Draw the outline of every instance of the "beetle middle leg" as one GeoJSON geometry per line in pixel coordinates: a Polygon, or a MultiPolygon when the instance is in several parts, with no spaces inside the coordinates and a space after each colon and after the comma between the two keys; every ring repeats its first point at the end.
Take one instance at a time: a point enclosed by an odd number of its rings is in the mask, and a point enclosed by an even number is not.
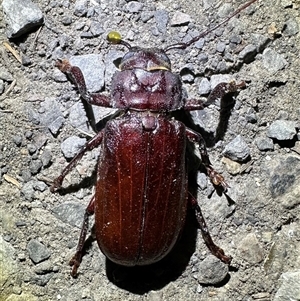
{"type": "Polygon", "coordinates": [[[195,211],[196,218],[197,222],[202,234],[202,236],[207,246],[213,255],[215,256],[225,263],[228,264],[230,263],[232,259],[231,256],[227,256],[223,250],[223,249],[216,245],[213,241],[211,237],[206,223],[204,218],[200,207],[196,199],[189,193],[188,199],[190,204],[195,211]]]}
{"type": "Polygon", "coordinates": [[[103,139],[104,133],[104,131],[100,131],[97,135],[95,135],[92,139],[88,141],[82,149],[71,161],[63,170],[60,176],[55,179],[52,184],[50,188],[50,192],[54,192],[61,187],[63,181],[66,175],[72,170],[87,151],[90,151],[99,146],[103,139]]]}
{"type": "Polygon", "coordinates": [[[202,163],[206,169],[207,174],[214,185],[219,186],[221,185],[225,191],[226,191],[229,186],[228,185],[225,181],[223,176],[218,173],[218,172],[214,170],[211,164],[207,151],[205,142],[203,138],[200,133],[196,132],[189,128],[186,128],[186,135],[189,140],[194,143],[198,143],[198,145],[201,157],[202,163]]]}
{"type": "Polygon", "coordinates": [[[76,250],[76,252],[72,258],[69,263],[72,268],[71,275],[72,277],[76,277],[78,268],[80,265],[82,259],[84,246],[86,240],[86,236],[89,226],[89,217],[94,214],[94,210],[95,196],[93,196],[90,202],[85,211],[83,222],[79,239],[78,244],[76,250]]]}
{"type": "Polygon", "coordinates": [[[218,99],[224,100],[226,95],[231,94],[233,94],[239,90],[244,88],[247,86],[246,85],[244,81],[237,85],[235,81],[232,81],[228,83],[223,82],[218,84],[211,92],[205,102],[201,100],[197,99],[188,99],[185,101],[184,110],[189,111],[198,110],[202,110],[212,104],[218,99]]]}

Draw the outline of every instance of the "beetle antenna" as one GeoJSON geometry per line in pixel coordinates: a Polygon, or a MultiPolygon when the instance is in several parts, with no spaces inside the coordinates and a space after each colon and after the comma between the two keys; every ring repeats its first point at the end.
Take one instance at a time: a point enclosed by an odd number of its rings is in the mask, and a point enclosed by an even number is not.
{"type": "Polygon", "coordinates": [[[165,53],[166,52],[172,49],[185,49],[189,46],[197,41],[201,38],[214,31],[226,23],[232,18],[238,14],[252,4],[258,0],[251,0],[242,6],[238,9],[232,14],[223,21],[217,25],[210,29],[203,32],[199,35],[190,40],[189,42],[185,43],[177,43],[169,46],[165,49],[165,53]]]}
{"type": "Polygon", "coordinates": [[[131,45],[127,42],[123,40],[122,39],[120,33],[115,31],[112,31],[108,33],[107,38],[108,41],[113,44],[120,44],[128,48],[129,50],[131,47],[131,45]]]}

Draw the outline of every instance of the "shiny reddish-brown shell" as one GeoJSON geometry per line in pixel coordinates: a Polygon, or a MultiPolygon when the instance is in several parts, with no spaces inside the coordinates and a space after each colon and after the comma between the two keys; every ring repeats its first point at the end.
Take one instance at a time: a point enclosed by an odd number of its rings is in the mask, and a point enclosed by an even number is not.
{"type": "Polygon", "coordinates": [[[148,119],[143,115],[127,113],[120,118],[110,121],[106,127],[98,169],[95,199],[95,228],[97,241],[103,253],[111,260],[119,264],[129,266],[151,264],[163,258],[172,248],[176,241],[183,226],[186,214],[187,192],[187,180],[185,168],[185,149],[186,145],[185,126],[180,122],[163,117],[155,116],[148,119]]]}

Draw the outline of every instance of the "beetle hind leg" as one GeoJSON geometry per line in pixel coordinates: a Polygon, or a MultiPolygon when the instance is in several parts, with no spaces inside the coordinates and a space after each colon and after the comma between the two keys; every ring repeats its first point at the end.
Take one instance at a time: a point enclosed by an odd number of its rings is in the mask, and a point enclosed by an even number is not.
{"type": "Polygon", "coordinates": [[[189,196],[189,201],[195,211],[196,218],[197,222],[202,234],[203,240],[204,238],[205,243],[213,255],[220,259],[222,261],[227,264],[231,264],[230,263],[233,257],[225,255],[225,253],[222,248],[221,248],[214,243],[210,234],[206,223],[202,213],[201,209],[196,200],[190,193],[189,196]]]}
{"type": "Polygon", "coordinates": [[[94,208],[95,196],[93,196],[90,202],[85,211],[83,222],[79,239],[75,254],[74,255],[71,259],[69,263],[72,268],[71,275],[72,277],[76,277],[78,268],[79,267],[82,260],[83,253],[86,240],[86,237],[89,226],[89,217],[94,214],[94,208]]]}

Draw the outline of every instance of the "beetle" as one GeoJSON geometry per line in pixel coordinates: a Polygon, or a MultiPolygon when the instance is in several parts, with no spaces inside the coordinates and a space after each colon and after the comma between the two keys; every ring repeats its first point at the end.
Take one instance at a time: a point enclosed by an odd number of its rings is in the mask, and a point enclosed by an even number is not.
{"type": "Polygon", "coordinates": [[[92,105],[119,109],[121,113],[106,123],[105,127],[92,138],[64,169],[59,177],[54,180],[50,189],[53,193],[60,188],[65,177],[74,167],[85,153],[101,145],[101,150],[97,170],[96,191],[85,211],[83,224],[76,252],[69,265],[73,266],[71,275],[75,277],[82,258],[83,248],[88,228],[89,217],[95,214],[95,232],[98,245],[107,258],[118,264],[127,266],[146,265],[157,262],[168,254],[178,239],[185,222],[186,211],[188,203],[194,208],[197,221],[206,244],[212,253],[228,265],[231,260],[230,256],[225,255],[224,251],[213,242],[197,201],[188,191],[188,185],[186,157],[186,140],[198,144],[202,162],[208,176],[214,185],[223,187],[224,192],[228,186],[222,175],[216,172],[211,165],[204,140],[200,134],[187,127],[181,122],[171,117],[171,113],[182,109],[187,111],[203,109],[217,98],[222,98],[228,93],[234,93],[245,84],[238,85],[234,82],[218,84],[205,103],[198,100],[184,98],[180,76],[171,72],[171,61],[166,53],[172,49],[184,49],[220,26],[257,0],[250,0],[217,26],[197,36],[187,43],[174,44],[165,49],[133,47],[122,39],[117,32],[109,32],[108,39],[111,43],[123,45],[129,49],[122,59],[118,70],[113,76],[110,95],[91,93],[87,91],[83,74],[79,68],[70,64],[68,60],[60,60],[55,64],[77,87],[83,99],[92,105]]]}

